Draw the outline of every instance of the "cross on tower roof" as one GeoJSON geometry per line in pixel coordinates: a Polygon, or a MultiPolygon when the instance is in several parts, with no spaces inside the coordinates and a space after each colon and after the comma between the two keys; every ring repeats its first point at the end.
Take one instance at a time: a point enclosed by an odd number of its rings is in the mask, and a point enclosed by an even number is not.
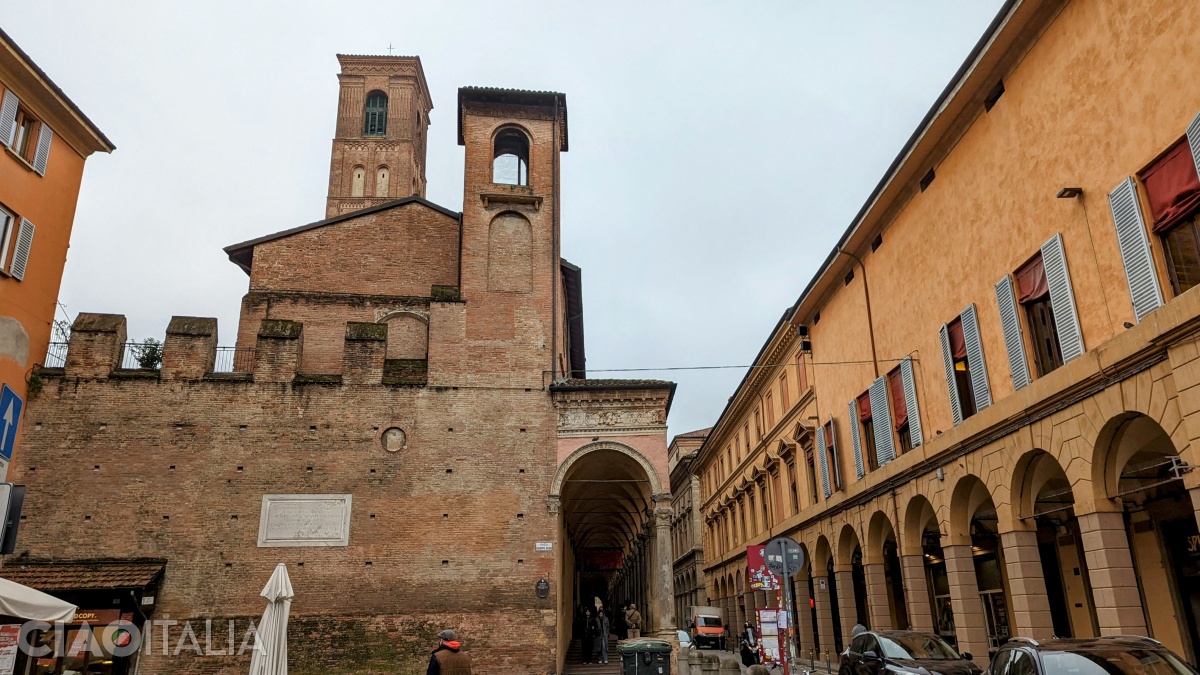
{"type": "Polygon", "coordinates": [[[391,43],[389,41],[389,45],[387,49],[388,49],[389,55],[392,55],[393,49],[393,47],[391,43]]]}

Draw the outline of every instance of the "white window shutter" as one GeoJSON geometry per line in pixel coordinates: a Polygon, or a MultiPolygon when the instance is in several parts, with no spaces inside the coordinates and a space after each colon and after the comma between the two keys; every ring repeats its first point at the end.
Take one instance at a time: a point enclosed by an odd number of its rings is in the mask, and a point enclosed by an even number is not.
{"type": "Polygon", "coordinates": [[[1116,230],[1118,242],[1136,319],[1140,321],[1144,316],[1164,303],[1154,267],[1148,238],[1137,195],[1136,186],[1133,177],[1128,177],[1108,194],[1108,198],[1116,230]]]}
{"type": "Polygon", "coordinates": [[[853,447],[856,473],[856,477],[861,479],[865,474],[858,419],[859,414],[856,400],[851,400],[848,405],[849,409],[851,436],[853,447]]]}
{"type": "Polygon", "coordinates": [[[823,494],[825,498],[829,498],[831,494],[830,485],[825,434],[824,425],[819,425],[816,432],[817,452],[819,461],[823,494]]]}
{"type": "Polygon", "coordinates": [[[1023,341],[1018,312],[1011,276],[1006,275],[996,283],[995,288],[1006,348],[1014,390],[1019,390],[1029,385],[1031,380],[1025,346],[1023,341]]]}
{"type": "Polygon", "coordinates": [[[888,396],[888,385],[886,376],[875,380],[869,389],[877,462],[877,466],[882,467],[895,458],[895,453],[892,429],[891,413],[888,396]]]}
{"type": "Polygon", "coordinates": [[[1200,173],[1200,114],[1198,114],[1189,125],[1186,130],[1186,135],[1194,162],[1197,168],[1198,173],[1200,173]]]}
{"type": "Polygon", "coordinates": [[[991,405],[990,389],[982,346],[975,305],[971,304],[962,312],[961,316],[968,364],[977,411],[982,411],[991,405]]]}
{"type": "Polygon", "coordinates": [[[1056,234],[1040,248],[1049,290],[1054,321],[1062,352],[1064,362],[1069,362],[1085,353],[1085,348],[1079,323],[1061,235],[1056,234]]]}
{"type": "Polygon", "coordinates": [[[901,377],[907,412],[907,422],[909,430],[910,442],[913,448],[921,446],[923,442],[921,423],[915,389],[915,382],[911,355],[901,361],[901,377]]]}
{"type": "Polygon", "coordinates": [[[49,126],[42,122],[40,129],[33,164],[35,171],[40,175],[44,176],[47,167],[53,136],[53,132],[49,126]]]}
{"type": "Polygon", "coordinates": [[[22,218],[17,236],[16,245],[9,271],[12,276],[19,280],[23,280],[25,276],[35,230],[34,224],[26,219],[22,218]]]}
{"type": "Polygon", "coordinates": [[[963,421],[961,405],[957,388],[953,355],[949,341],[948,326],[943,324],[939,332],[944,361],[945,373],[953,422],[956,426],[963,421]]]}
{"type": "Polygon", "coordinates": [[[14,136],[15,122],[19,104],[19,98],[10,90],[6,90],[0,105],[0,143],[6,146],[11,146],[14,136]]]}

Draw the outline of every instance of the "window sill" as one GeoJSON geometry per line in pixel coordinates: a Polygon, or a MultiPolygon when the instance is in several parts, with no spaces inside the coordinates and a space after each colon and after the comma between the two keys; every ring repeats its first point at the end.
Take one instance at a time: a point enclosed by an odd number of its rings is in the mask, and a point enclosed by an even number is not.
{"type": "Polygon", "coordinates": [[[21,155],[8,146],[4,146],[4,150],[13,158],[21,164],[28,171],[36,173],[36,170],[30,162],[21,155]]]}

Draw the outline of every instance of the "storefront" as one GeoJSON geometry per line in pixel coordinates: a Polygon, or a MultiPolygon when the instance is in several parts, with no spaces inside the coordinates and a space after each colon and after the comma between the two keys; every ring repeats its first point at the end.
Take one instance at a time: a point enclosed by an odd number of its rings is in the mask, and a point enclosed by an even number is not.
{"type": "Polygon", "coordinates": [[[144,629],[152,614],[167,562],[160,559],[125,559],[121,560],[46,561],[13,561],[0,570],[0,576],[75,604],[80,608],[69,624],[31,624],[9,617],[0,624],[0,675],[127,675],[135,672],[144,629]],[[13,660],[5,658],[3,648],[14,640],[20,643],[13,660]]]}

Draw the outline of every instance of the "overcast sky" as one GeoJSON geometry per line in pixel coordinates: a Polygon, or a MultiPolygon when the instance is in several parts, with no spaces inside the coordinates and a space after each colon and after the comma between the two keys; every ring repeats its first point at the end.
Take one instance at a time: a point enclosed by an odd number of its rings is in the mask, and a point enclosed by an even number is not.
{"type": "Polygon", "coordinates": [[[87,164],[61,296],[69,311],[118,312],[128,316],[130,338],[163,337],[170,315],[218,316],[222,344],[232,344],[248,276],[225,258],[223,246],[323,218],[336,109],[338,52],[420,55],[432,94],[427,198],[450,209],[461,210],[463,150],[456,144],[456,89],[467,84],[566,92],[572,142],[562,161],[563,256],[583,268],[587,363],[592,377],[660,377],[680,383],[669,421],[672,435],[713,424],[745,369],[605,374],[604,369],[750,364],[784,310],[791,305],[995,14],[1001,0],[718,2],[348,2],[213,0],[187,3],[164,0],[2,0],[0,25],[117,145],[113,155],[94,155],[87,164]]]}

